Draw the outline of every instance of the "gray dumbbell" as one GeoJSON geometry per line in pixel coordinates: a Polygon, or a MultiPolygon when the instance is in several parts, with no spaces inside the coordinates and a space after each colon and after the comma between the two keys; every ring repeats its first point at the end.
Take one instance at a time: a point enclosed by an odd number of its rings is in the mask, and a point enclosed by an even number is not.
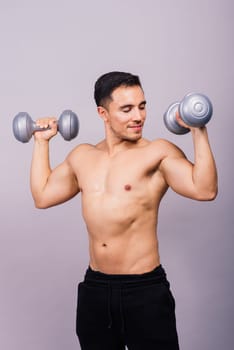
{"type": "MultiPolygon", "coordinates": [[[[25,143],[29,141],[35,131],[44,131],[50,128],[41,128],[37,126],[35,121],[33,121],[28,113],[24,112],[19,112],[15,117],[13,121],[13,132],[16,139],[21,142],[25,143]]],[[[69,141],[76,137],[79,131],[79,122],[78,118],[76,114],[70,110],[64,110],[60,116],[58,122],[58,130],[65,140],[69,141]]]]}
{"type": "Polygon", "coordinates": [[[186,124],[192,127],[201,127],[208,123],[211,118],[213,111],[212,104],[208,97],[203,94],[199,93],[190,93],[185,96],[181,102],[176,102],[170,105],[164,115],[164,122],[168,130],[176,134],[187,134],[191,129],[183,127],[176,121],[176,112],[178,111],[181,118],[186,124]]]}

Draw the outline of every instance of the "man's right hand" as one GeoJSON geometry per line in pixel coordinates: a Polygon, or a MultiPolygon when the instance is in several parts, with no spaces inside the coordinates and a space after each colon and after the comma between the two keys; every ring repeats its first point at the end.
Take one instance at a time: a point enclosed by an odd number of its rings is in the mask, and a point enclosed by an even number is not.
{"type": "Polygon", "coordinates": [[[37,140],[43,140],[48,141],[57,134],[58,128],[57,119],[53,117],[48,117],[44,118],[41,118],[36,120],[36,125],[41,128],[45,128],[48,130],[40,131],[35,131],[34,134],[34,139],[37,140]]]}

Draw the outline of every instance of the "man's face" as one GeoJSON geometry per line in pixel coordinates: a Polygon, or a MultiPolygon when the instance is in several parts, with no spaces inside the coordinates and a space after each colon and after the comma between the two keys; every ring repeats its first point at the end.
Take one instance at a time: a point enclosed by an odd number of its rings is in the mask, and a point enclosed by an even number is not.
{"type": "Polygon", "coordinates": [[[113,135],[119,139],[130,141],[134,142],[138,140],[142,137],[142,131],[144,123],[146,116],[146,109],[145,107],[146,103],[143,91],[140,86],[132,86],[128,87],[122,86],[115,89],[111,95],[112,99],[106,108],[107,114],[107,120],[113,135]]]}

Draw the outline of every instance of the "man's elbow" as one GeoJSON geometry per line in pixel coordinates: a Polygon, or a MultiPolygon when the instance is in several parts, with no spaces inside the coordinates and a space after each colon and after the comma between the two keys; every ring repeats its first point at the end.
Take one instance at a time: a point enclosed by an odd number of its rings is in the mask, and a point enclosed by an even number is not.
{"type": "Polygon", "coordinates": [[[218,194],[218,189],[216,186],[216,188],[204,191],[199,193],[198,197],[197,199],[201,201],[211,201],[215,200],[218,194]]]}
{"type": "Polygon", "coordinates": [[[219,191],[212,191],[214,192],[210,192],[207,196],[206,202],[207,201],[212,201],[216,199],[218,192],[219,191]]]}
{"type": "Polygon", "coordinates": [[[47,208],[51,206],[47,204],[49,203],[47,203],[42,199],[34,198],[34,204],[35,208],[40,209],[47,209],[47,208]]]}

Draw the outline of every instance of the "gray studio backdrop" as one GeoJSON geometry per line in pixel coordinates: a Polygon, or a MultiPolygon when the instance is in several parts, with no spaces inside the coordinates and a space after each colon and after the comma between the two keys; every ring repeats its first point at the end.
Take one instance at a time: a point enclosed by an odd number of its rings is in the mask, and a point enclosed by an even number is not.
{"type": "Polygon", "coordinates": [[[86,142],[95,143],[104,136],[102,121],[98,118],[93,98],[93,85],[97,77],[103,73],[112,70],[129,71],[140,75],[147,99],[148,118],[143,136],[150,139],[161,137],[168,139],[183,149],[189,159],[193,160],[193,149],[190,135],[178,136],[169,133],[164,126],[162,116],[169,103],[182,98],[187,92],[194,91],[206,93],[212,100],[214,107],[214,115],[208,126],[211,144],[216,158],[219,175],[219,196],[214,202],[197,202],[183,198],[170,191],[164,199],[160,209],[159,232],[161,260],[167,271],[176,300],[178,331],[182,350],[232,350],[234,342],[233,272],[233,209],[231,200],[233,191],[233,27],[234,2],[230,0],[118,0],[83,1],[79,0],[0,0],[0,158],[1,162],[0,191],[0,348],[6,350],[51,350],[80,349],[75,334],[75,317],[77,284],[82,278],[88,263],[88,244],[85,226],[81,216],[79,195],[65,204],[46,210],[34,209],[29,187],[29,173],[33,142],[22,144],[13,139],[11,127],[13,117],[20,111],[27,111],[34,118],[51,115],[59,115],[63,109],[70,108],[78,113],[81,124],[79,138],[66,143],[59,134],[51,143],[51,166],[59,164],[73,147],[79,143],[86,142]]]}

